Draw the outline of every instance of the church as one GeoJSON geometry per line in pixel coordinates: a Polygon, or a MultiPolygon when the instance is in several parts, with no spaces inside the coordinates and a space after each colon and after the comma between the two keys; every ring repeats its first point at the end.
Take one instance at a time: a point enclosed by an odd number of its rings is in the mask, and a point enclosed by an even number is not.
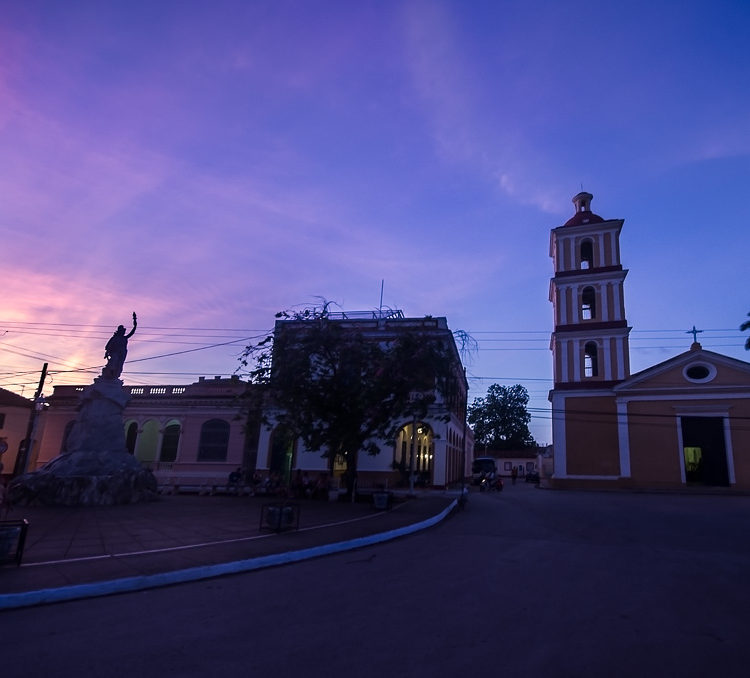
{"type": "Polygon", "coordinates": [[[549,295],[555,320],[550,345],[553,357],[554,384],[549,396],[552,405],[553,439],[553,471],[549,486],[559,488],[590,488],[695,489],[708,487],[750,490],[750,363],[705,350],[696,339],[688,351],[631,375],[624,284],[628,271],[621,266],[620,239],[624,219],[604,219],[591,211],[592,193],[581,192],[574,197],[575,213],[565,224],[551,230],[550,253],[555,268],[549,295]]]}

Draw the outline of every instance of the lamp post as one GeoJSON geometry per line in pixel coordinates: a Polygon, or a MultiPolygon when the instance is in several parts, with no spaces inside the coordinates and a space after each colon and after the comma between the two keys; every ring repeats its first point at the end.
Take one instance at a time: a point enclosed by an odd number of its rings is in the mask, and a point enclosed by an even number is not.
{"type": "Polygon", "coordinates": [[[416,445],[417,427],[417,418],[415,413],[412,420],[412,427],[411,446],[409,468],[409,495],[410,497],[415,495],[414,488],[414,469],[416,445]]]}

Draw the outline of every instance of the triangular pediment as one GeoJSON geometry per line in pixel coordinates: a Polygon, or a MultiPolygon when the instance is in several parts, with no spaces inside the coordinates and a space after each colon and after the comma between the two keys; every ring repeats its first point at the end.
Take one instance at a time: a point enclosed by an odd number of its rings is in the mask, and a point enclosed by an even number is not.
{"type": "Polygon", "coordinates": [[[738,390],[750,392],[750,363],[699,348],[695,348],[637,373],[615,386],[614,391],[619,395],[635,391],[693,391],[697,392],[738,390]]]}

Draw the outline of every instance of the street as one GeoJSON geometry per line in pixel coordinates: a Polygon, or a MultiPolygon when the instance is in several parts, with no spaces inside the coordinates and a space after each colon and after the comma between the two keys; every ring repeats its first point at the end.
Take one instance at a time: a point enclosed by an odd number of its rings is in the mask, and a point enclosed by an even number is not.
{"type": "Polygon", "coordinates": [[[57,677],[178,676],[230,675],[331,677],[486,675],[536,676],[744,676],[748,674],[750,618],[750,497],[548,491],[507,481],[504,492],[472,495],[466,509],[427,531],[378,546],[258,572],[132,594],[4,612],[0,617],[4,678],[50,675],[57,677]]]}

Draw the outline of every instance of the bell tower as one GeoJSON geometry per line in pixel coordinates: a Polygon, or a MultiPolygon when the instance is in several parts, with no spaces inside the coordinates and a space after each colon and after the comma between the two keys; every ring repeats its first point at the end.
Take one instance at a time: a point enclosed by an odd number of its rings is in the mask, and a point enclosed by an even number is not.
{"type": "Polygon", "coordinates": [[[554,276],[551,280],[549,298],[553,305],[554,325],[551,341],[554,369],[554,389],[568,389],[605,388],[630,376],[628,335],[630,331],[625,316],[623,284],[628,271],[621,266],[619,238],[624,219],[605,220],[591,211],[592,193],[582,192],[574,196],[575,213],[565,224],[551,230],[550,253],[554,266],[554,276]]]}

